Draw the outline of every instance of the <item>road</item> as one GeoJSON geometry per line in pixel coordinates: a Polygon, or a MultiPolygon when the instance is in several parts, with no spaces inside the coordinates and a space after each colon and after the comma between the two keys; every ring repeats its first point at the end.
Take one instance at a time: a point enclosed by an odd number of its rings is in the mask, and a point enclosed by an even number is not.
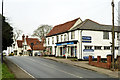
{"type": "Polygon", "coordinates": [[[30,74],[35,78],[110,78],[109,76],[102,74],[89,70],[84,69],[79,67],[74,66],[62,63],[51,60],[45,59],[40,57],[36,57],[22,56],[7,56],[6,58],[19,66],[24,70],[30,74]]]}

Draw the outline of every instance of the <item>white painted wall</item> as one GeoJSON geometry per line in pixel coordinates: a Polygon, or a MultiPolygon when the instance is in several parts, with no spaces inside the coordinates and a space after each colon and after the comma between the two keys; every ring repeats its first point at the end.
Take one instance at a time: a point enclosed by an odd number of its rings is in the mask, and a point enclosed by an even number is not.
{"type": "MultiPolygon", "coordinates": [[[[91,54],[92,56],[92,53],[94,57],[97,58],[97,56],[101,56],[103,58],[107,58],[105,57],[109,54],[111,54],[111,50],[104,50],[104,46],[111,46],[110,42],[112,42],[112,35],[110,31],[109,34],[109,39],[103,39],[103,31],[89,31],[86,30],[82,31],[82,36],[91,36],[92,38],[92,43],[82,43],[82,52],[84,57],[84,54],[91,54]],[[84,48],[84,46],[89,46],[87,45],[93,46],[92,50],[93,49],[94,49],[94,45],[95,46],[102,46],[102,50],[94,50],[95,51],[93,52],[83,52],[84,48]]],[[[117,44],[118,41],[116,37],[115,40],[115,46],[118,46],[118,42],[117,44]]],[[[115,58],[117,56],[118,52],[118,50],[115,50],[115,58]]],[[[116,32],[115,35],[117,38],[116,32]]]]}

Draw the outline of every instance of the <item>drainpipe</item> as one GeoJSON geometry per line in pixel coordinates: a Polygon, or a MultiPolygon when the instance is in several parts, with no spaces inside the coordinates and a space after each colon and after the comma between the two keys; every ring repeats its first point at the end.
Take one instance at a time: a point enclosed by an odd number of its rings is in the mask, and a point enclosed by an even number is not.
{"type": "Polygon", "coordinates": [[[81,52],[81,60],[82,58],[82,29],[80,32],[80,40],[81,50],[80,54],[81,52]]]}

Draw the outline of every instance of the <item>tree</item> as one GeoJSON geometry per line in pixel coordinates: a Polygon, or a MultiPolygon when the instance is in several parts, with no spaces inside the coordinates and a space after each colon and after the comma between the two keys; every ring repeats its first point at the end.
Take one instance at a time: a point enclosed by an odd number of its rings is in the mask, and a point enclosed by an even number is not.
{"type": "Polygon", "coordinates": [[[13,39],[13,29],[8,22],[7,23],[5,17],[3,17],[3,21],[2,32],[2,50],[6,50],[7,48],[8,47],[12,45],[13,41],[12,37],[13,39]]]}
{"type": "Polygon", "coordinates": [[[13,29],[14,34],[13,32],[13,39],[15,43],[16,41],[23,32],[23,31],[16,28],[13,29]]]}
{"type": "Polygon", "coordinates": [[[52,26],[48,25],[40,25],[40,27],[39,27],[35,30],[34,31],[32,35],[33,36],[39,37],[39,38],[41,41],[43,37],[44,38],[49,32],[52,28],[52,26]]]}

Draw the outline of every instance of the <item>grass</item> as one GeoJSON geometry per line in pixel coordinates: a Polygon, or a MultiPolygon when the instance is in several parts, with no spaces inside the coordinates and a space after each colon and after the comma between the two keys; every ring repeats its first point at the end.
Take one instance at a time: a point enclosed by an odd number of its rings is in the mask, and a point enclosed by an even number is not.
{"type": "Polygon", "coordinates": [[[7,80],[5,79],[10,80],[12,80],[10,79],[15,80],[15,78],[14,74],[10,72],[10,71],[4,62],[2,65],[2,80],[7,80]]]}

